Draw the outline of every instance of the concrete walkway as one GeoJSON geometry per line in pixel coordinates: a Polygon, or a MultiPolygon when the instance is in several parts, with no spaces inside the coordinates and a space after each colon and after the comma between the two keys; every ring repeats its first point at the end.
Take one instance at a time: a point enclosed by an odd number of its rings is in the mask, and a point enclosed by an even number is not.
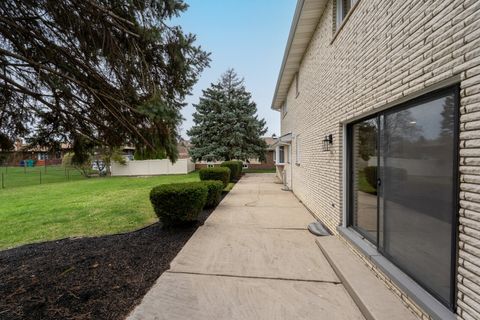
{"type": "Polygon", "coordinates": [[[306,230],[306,226],[315,219],[290,192],[281,191],[281,185],[273,183],[274,174],[246,174],[207,220],[204,226],[200,227],[173,261],[170,269],[163,274],[128,318],[132,320],[145,319],[253,319],[365,319],[315,242],[316,238],[306,230]]]}

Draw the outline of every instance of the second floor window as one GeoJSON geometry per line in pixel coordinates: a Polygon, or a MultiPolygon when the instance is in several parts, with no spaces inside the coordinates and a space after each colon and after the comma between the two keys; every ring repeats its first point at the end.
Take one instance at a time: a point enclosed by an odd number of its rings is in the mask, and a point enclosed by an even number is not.
{"type": "Polygon", "coordinates": [[[348,14],[352,8],[358,0],[336,0],[336,27],[337,31],[338,29],[341,25],[348,14]]]}

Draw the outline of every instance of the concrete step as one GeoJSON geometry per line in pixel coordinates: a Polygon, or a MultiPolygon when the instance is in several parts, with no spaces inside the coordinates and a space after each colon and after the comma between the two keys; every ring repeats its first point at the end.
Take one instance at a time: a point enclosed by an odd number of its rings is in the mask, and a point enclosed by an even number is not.
{"type": "Polygon", "coordinates": [[[372,271],[336,236],[331,236],[327,237],[321,237],[316,240],[318,245],[331,265],[344,286],[347,290],[367,320],[399,320],[418,319],[403,303],[398,296],[388,289],[382,281],[376,277],[372,271]]]}

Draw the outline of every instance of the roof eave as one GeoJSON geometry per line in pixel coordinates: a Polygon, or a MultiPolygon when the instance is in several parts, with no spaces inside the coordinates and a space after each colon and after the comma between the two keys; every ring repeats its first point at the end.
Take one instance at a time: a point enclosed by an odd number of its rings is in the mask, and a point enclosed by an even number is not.
{"type": "Polygon", "coordinates": [[[274,96],[272,102],[271,108],[275,110],[281,109],[275,105],[275,102],[281,81],[282,74],[284,73],[285,68],[288,57],[293,41],[300,17],[305,0],[298,0],[297,3],[296,8],[293,19],[290,29],[289,35],[283,58],[282,63],[277,81],[274,96]]]}
{"type": "Polygon", "coordinates": [[[285,51],[276,85],[275,91],[271,106],[272,110],[279,110],[285,99],[295,75],[298,71],[301,62],[320,19],[324,11],[327,0],[298,0],[285,51]],[[288,72],[286,69],[289,63],[288,72]]]}

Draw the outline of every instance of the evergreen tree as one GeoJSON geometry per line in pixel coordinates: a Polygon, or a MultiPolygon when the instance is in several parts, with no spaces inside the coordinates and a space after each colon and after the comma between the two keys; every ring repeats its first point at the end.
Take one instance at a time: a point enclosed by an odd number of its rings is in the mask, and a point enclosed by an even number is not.
{"type": "Polygon", "coordinates": [[[442,118],[441,123],[441,131],[440,135],[441,139],[443,139],[447,141],[451,141],[451,139],[455,125],[455,119],[454,106],[455,108],[454,97],[450,95],[445,98],[442,112],[441,113],[442,118]]]}
{"type": "Polygon", "coordinates": [[[190,137],[193,146],[190,150],[190,154],[194,161],[203,160],[213,161],[218,160],[246,160],[253,157],[265,160],[266,144],[261,137],[267,130],[264,119],[259,119],[256,114],[257,110],[255,102],[251,101],[251,95],[244,86],[244,80],[239,78],[233,69],[229,69],[224,73],[219,81],[203,91],[203,95],[198,104],[194,105],[197,111],[193,114],[194,126],[187,133],[190,137]]]}
{"type": "Polygon", "coordinates": [[[117,147],[129,142],[153,154],[162,152],[175,161],[177,154],[176,144],[184,99],[198,79],[200,73],[209,64],[209,55],[195,44],[195,36],[184,32],[179,26],[174,25],[173,19],[188,8],[184,0],[1,0],[0,5],[0,135],[8,137],[12,141],[19,136],[30,138],[33,145],[46,145],[60,141],[69,141],[78,146],[81,142],[117,147]]]}

